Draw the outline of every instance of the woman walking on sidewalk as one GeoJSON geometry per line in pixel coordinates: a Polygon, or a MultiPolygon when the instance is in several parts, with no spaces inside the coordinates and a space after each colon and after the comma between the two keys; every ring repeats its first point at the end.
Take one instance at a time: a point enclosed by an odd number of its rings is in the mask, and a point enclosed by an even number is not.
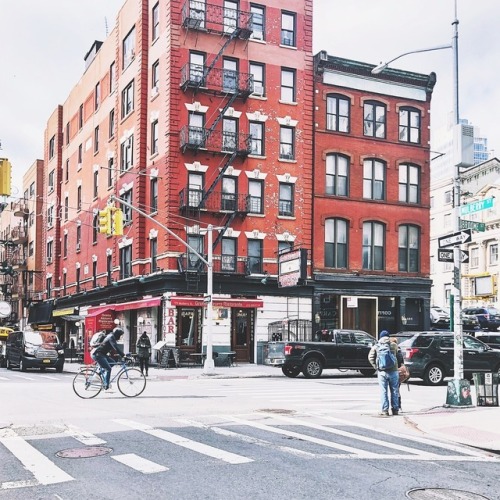
{"type": "Polygon", "coordinates": [[[151,351],[151,342],[145,330],[137,341],[137,352],[139,359],[140,363],[140,367],[141,373],[147,377],[148,376],[149,362],[150,355],[151,351]]]}

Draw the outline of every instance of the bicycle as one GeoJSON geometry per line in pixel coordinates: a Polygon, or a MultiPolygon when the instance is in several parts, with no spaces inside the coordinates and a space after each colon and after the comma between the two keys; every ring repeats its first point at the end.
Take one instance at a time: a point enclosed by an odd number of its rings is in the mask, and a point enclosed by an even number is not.
{"type": "MultiPolygon", "coordinates": [[[[138,368],[129,367],[127,363],[134,361],[129,357],[124,357],[121,361],[117,362],[110,358],[110,362],[111,366],[120,365],[120,370],[110,379],[110,384],[116,380],[118,389],[123,396],[128,397],[135,397],[141,395],[145,388],[147,379],[138,368]]],[[[73,389],[76,395],[84,399],[88,399],[96,397],[104,388],[103,375],[103,370],[96,362],[93,365],[82,368],[76,375],[73,380],[73,389]]]]}

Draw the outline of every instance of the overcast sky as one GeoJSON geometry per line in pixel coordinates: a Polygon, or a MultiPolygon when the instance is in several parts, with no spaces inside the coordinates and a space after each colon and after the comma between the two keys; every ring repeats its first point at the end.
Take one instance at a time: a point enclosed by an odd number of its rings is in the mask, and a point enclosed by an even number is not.
{"type": "MultiPolygon", "coordinates": [[[[13,197],[19,194],[23,174],[36,158],[43,158],[43,133],[48,118],[58,104],[62,104],[83,73],[84,65],[83,58],[95,39],[103,40],[114,25],[117,12],[125,0],[0,0],[0,22],[3,30],[0,57],[0,156],[8,157],[13,165],[13,197]]],[[[453,32],[454,0],[314,0],[314,53],[325,49],[329,54],[374,64],[391,59],[404,52],[451,43],[453,32]]],[[[500,17],[500,0],[458,0],[460,116],[480,128],[481,134],[489,139],[489,148],[495,150],[495,156],[500,157],[500,121],[496,115],[500,109],[500,40],[498,24],[500,17]]],[[[440,127],[446,123],[452,108],[453,81],[452,50],[442,50],[407,56],[393,63],[392,67],[424,73],[437,72],[437,81],[432,102],[432,127],[440,127]]]]}

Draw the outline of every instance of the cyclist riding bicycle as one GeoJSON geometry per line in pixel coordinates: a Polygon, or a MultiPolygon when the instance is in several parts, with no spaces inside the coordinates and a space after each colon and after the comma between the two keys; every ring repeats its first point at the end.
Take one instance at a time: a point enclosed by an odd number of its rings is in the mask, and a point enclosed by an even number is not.
{"type": "Polygon", "coordinates": [[[125,357],[125,353],[119,348],[117,342],[124,333],[123,329],[116,327],[111,333],[107,335],[102,343],[95,348],[91,355],[94,360],[100,365],[104,372],[103,382],[105,391],[109,389],[109,384],[112,366],[111,368],[108,358],[108,354],[114,349],[121,357],[125,357]]]}

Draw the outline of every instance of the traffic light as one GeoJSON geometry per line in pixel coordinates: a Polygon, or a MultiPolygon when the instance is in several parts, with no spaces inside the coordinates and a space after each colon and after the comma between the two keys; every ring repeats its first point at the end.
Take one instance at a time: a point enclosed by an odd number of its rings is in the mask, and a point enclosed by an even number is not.
{"type": "Polygon", "coordinates": [[[112,229],[112,235],[117,236],[121,236],[123,235],[123,231],[124,215],[122,210],[118,208],[114,208],[116,209],[113,209],[112,222],[113,220],[112,229]]]}
{"type": "Polygon", "coordinates": [[[110,207],[106,207],[105,209],[99,210],[98,217],[98,227],[99,233],[108,235],[108,236],[112,234],[111,227],[111,214],[110,207]]]}
{"type": "Polygon", "coordinates": [[[0,158],[0,195],[11,196],[11,165],[9,161],[4,158],[0,158]]]}

